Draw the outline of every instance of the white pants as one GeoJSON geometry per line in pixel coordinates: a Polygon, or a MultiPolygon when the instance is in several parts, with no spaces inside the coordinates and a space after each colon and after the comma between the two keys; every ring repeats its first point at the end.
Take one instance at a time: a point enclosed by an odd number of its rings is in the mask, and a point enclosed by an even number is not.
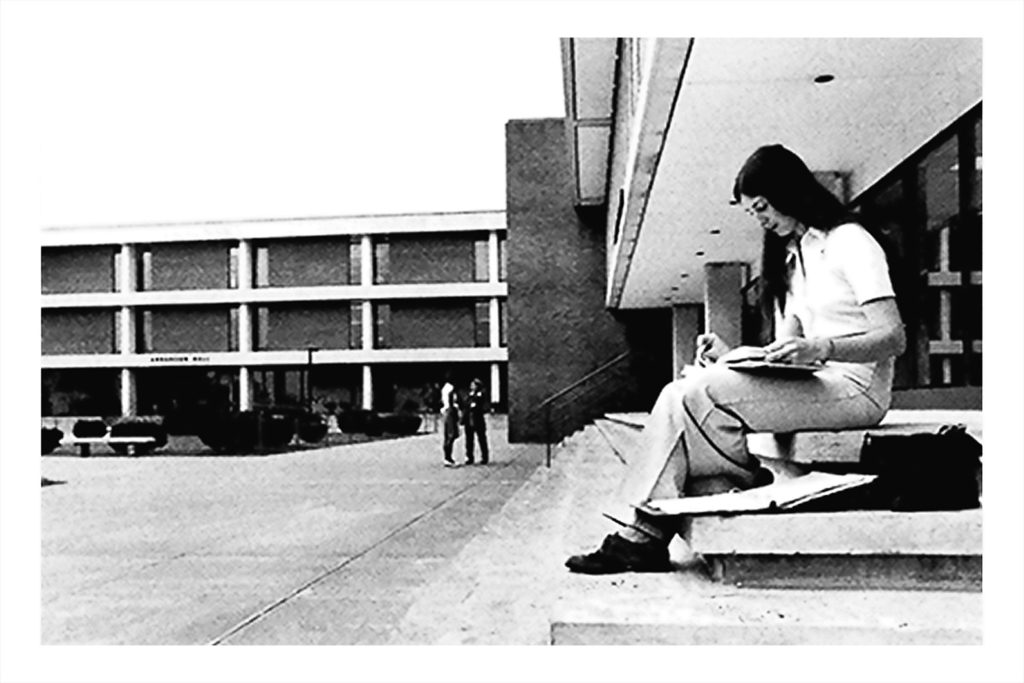
{"type": "Polygon", "coordinates": [[[714,365],[697,370],[665,386],[651,411],[638,448],[627,459],[627,473],[612,508],[605,514],[618,522],[629,523],[634,517],[634,507],[652,499],[681,497],[694,479],[724,477],[740,488],[749,487],[760,464],[746,449],[747,432],[783,433],[801,430],[836,429],[878,425],[892,400],[889,378],[879,376],[867,387],[829,366],[811,375],[798,377],[752,374],[714,365]]]}

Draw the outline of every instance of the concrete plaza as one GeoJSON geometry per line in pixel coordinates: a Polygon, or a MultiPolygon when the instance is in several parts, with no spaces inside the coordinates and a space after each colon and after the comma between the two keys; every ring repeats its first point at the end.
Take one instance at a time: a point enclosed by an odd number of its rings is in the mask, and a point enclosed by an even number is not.
{"type": "MultiPolygon", "coordinates": [[[[41,463],[44,478],[65,482],[42,489],[42,643],[47,644],[229,644],[546,643],[549,636],[549,605],[513,598],[537,580],[537,572],[559,571],[562,558],[554,552],[540,567],[523,553],[482,559],[472,578],[466,571],[466,547],[544,464],[542,446],[509,446],[501,423],[491,430],[492,464],[448,469],[441,466],[439,434],[262,457],[45,457],[41,463]],[[474,593],[470,622],[460,593],[474,593]],[[449,612],[437,609],[439,595],[451,596],[449,612]]],[[[505,513],[509,545],[522,547],[530,531],[505,513]]],[[[551,500],[542,495],[517,506],[526,518],[551,500]]]]}

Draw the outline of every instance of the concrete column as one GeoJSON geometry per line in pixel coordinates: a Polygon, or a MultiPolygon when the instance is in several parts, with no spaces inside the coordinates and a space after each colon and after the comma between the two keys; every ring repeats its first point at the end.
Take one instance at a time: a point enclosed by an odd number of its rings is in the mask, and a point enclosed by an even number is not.
{"type": "Polygon", "coordinates": [[[252,391],[252,381],[250,368],[247,366],[239,366],[239,407],[241,411],[251,410],[253,406],[252,391]]]}
{"type": "MultiPolygon", "coordinates": [[[[243,239],[239,241],[237,270],[238,276],[238,287],[240,291],[247,291],[252,289],[253,281],[253,256],[252,241],[243,239]]],[[[239,353],[250,353],[253,349],[252,304],[244,302],[239,305],[238,325],[237,334],[239,353]]],[[[239,366],[239,409],[243,410],[252,410],[252,379],[249,366],[239,366]]]]}
{"type": "Polygon", "coordinates": [[[129,368],[122,368],[120,371],[120,399],[122,416],[132,416],[137,414],[137,399],[135,378],[134,371],[129,368]]]}
{"type": "MultiPolygon", "coordinates": [[[[136,292],[137,270],[135,245],[130,244],[121,245],[118,278],[120,293],[136,292]]],[[[130,305],[121,305],[119,312],[119,348],[122,355],[134,354],[136,350],[135,341],[136,336],[135,317],[135,309],[130,305]]],[[[137,395],[135,370],[125,367],[120,370],[120,396],[121,412],[123,416],[137,415],[137,395]]]]}
{"type": "Polygon", "coordinates": [[[489,318],[490,322],[489,329],[489,346],[492,348],[500,348],[500,305],[498,297],[491,297],[489,304],[489,318]]]}
{"type": "Polygon", "coordinates": [[[373,406],[373,388],[372,367],[368,364],[362,365],[362,408],[366,410],[372,410],[373,406]]]}
{"type": "Polygon", "coordinates": [[[361,285],[366,286],[372,285],[374,281],[373,272],[373,243],[370,235],[362,235],[360,245],[361,269],[361,285]]]}
{"type": "Polygon", "coordinates": [[[488,270],[489,278],[489,282],[494,283],[499,282],[499,237],[497,231],[490,231],[488,238],[488,249],[489,265],[488,270]]]}
{"type": "Polygon", "coordinates": [[[701,310],[699,305],[674,305],[672,309],[672,379],[680,378],[684,366],[693,364],[695,357],[696,349],[695,338],[702,331],[700,325],[701,310]]]}
{"type": "Polygon", "coordinates": [[[500,363],[490,363],[490,399],[491,403],[496,404],[500,402],[501,390],[500,363]]]}
{"type": "Polygon", "coordinates": [[[716,332],[728,346],[738,346],[742,341],[742,288],[746,285],[747,267],[746,263],[734,263],[709,263],[705,265],[705,330],[716,332]]]}

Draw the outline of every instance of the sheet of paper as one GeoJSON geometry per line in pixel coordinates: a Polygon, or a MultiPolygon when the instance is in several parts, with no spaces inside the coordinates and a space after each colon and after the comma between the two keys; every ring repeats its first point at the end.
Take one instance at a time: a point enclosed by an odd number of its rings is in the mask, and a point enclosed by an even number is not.
{"type": "Polygon", "coordinates": [[[806,502],[845,490],[865,485],[874,480],[877,475],[859,474],[835,474],[823,472],[811,472],[802,476],[773,483],[769,485],[747,490],[702,496],[697,496],[675,499],[662,499],[650,501],[646,506],[666,514],[700,515],[778,510],[784,510],[806,502]]]}

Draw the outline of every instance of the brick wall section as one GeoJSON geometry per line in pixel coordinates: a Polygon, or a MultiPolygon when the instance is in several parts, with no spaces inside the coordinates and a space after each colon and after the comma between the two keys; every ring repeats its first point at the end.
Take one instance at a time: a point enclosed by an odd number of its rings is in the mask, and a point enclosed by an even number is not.
{"type": "Polygon", "coordinates": [[[403,237],[390,237],[389,242],[389,273],[388,282],[399,284],[413,283],[474,282],[474,243],[476,239],[487,240],[486,233],[453,237],[431,236],[403,237]]]}
{"type": "Polygon", "coordinates": [[[259,246],[268,246],[268,285],[272,287],[291,287],[345,285],[349,284],[349,240],[345,238],[326,238],[294,240],[288,241],[271,241],[259,246]]]}
{"type": "Polygon", "coordinates": [[[445,302],[403,304],[391,303],[390,324],[385,333],[386,347],[391,348],[434,348],[475,347],[475,308],[473,301],[445,302]]]}
{"type": "Polygon", "coordinates": [[[114,292],[115,275],[114,270],[114,255],[120,248],[112,246],[76,247],[44,248],[41,254],[41,288],[43,294],[91,292],[114,292]]]}
{"type": "Polygon", "coordinates": [[[148,352],[214,352],[229,351],[229,331],[230,317],[229,308],[208,306],[206,307],[173,307],[152,309],[152,348],[148,352]]]}
{"type": "Polygon", "coordinates": [[[606,257],[603,210],[580,214],[573,208],[572,179],[564,122],[560,119],[510,121],[506,126],[508,253],[509,439],[515,442],[540,440],[543,436],[543,420],[538,416],[527,420],[527,414],[553,393],[567,386],[625,350],[633,350],[637,359],[622,379],[622,399],[630,398],[638,409],[649,409],[651,388],[668,378],[671,356],[669,319],[666,310],[612,315],[605,307],[606,257]]]}
{"type": "Polygon", "coordinates": [[[229,283],[229,272],[228,257],[230,244],[219,242],[164,244],[155,244],[150,247],[152,254],[151,290],[214,289],[226,289],[229,283]]]}
{"type": "Polygon", "coordinates": [[[346,303],[325,304],[278,305],[268,307],[267,312],[268,317],[267,336],[265,347],[258,350],[291,350],[312,347],[324,349],[349,349],[350,306],[346,303]]]}
{"type": "Polygon", "coordinates": [[[115,352],[115,311],[111,309],[59,309],[42,311],[41,319],[42,337],[42,354],[107,354],[115,352]]]}

